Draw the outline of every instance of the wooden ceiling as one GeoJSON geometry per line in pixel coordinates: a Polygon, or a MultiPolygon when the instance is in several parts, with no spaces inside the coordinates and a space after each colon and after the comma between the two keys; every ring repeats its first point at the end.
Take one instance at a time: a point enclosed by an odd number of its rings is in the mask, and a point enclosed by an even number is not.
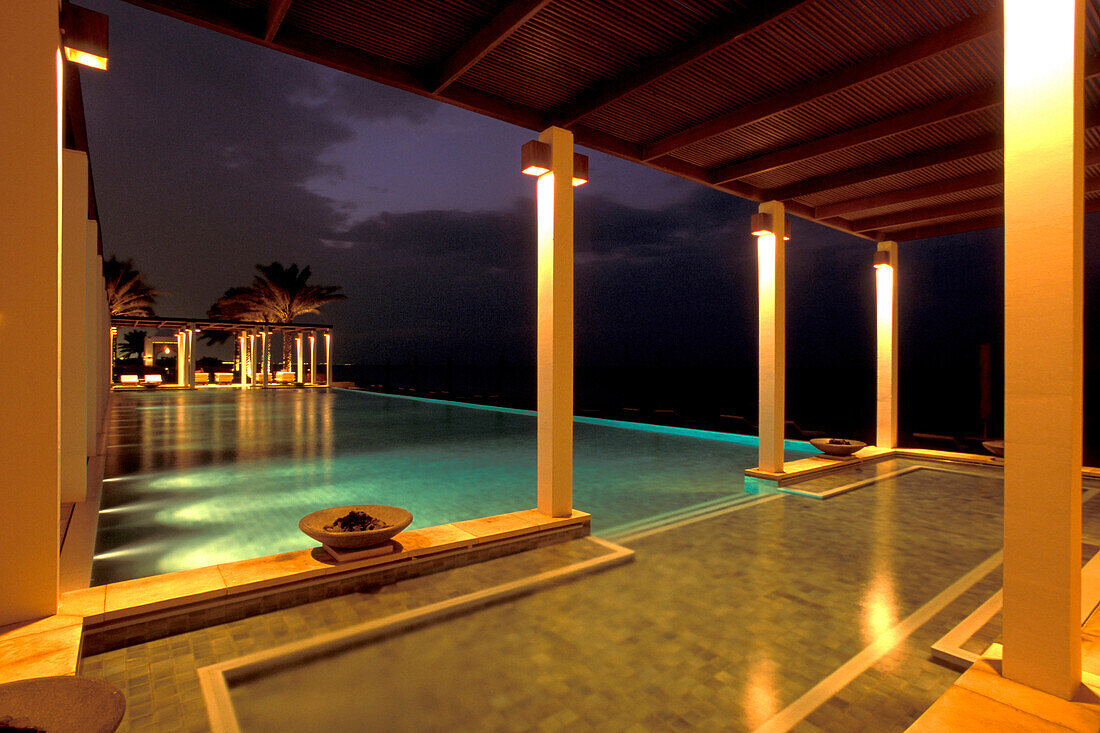
{"type": "MultiPolygon", "coordinates": [[[[781,199],[792,214],[870,239],[912,240],[1003,225],[1002,21],[1000,4],[982,0],[132,0],[129,2],[306,59],[535,130],[554,124],[572,129],[579,144],[756,201],[781,199]]],[[[1086,47],[1086,211],[1100,211],[1100,0],[1089,0],[1086,47]]]]}

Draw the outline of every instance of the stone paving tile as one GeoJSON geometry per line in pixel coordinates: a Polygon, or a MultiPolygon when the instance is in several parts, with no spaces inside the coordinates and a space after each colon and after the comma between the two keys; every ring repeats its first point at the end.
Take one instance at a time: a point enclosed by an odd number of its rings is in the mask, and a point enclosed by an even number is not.
{"type": "MultiPolygon", "coordinates": [[[[344,725],[362,728],[370,719],[401,720],[403,730],[549,730],[568,714],[574,729],[599,729],[609,720],[614,730],[748,730],[785,707],[883,633],[1000,548],[1000,484],[965,476],[920,471],[877,489],[822,502],[787,496],[630,543],[638,553],[634,563],[564,586],[348,651],[334,658],[251,680],[233,695],[246,730],[264,730],[291,719],[295,730],[323,730],[306,722],[323,719],[352,693],[360,704],[341,712],[344,725]],[[293,710],[278,704],[293,694],[293,710]]],[[[842,691],[813,725],[829,730],[894,729],[894,721],[911,721],[958,675],[929,661],[929,645],[943,631],[895,649],[873,670],[842,691]],[[903,668],[910,660],[919,673],[903,668]]],[[[960,601],[958,610],[945,615],[947,629],[972,609],[960,601]]]]}
{"type": "Polygon", "coordinates": [[[153,641],[83,658],[80,675],[105,680],[122,689],[127,701],[127,713],[118,731],[208,731],[207,717],[196,673],[198,668],[286,643],[407,610],[606,554],[607,549],[584,538],[376,588],[368,592],[345,595],[153,641]]]}

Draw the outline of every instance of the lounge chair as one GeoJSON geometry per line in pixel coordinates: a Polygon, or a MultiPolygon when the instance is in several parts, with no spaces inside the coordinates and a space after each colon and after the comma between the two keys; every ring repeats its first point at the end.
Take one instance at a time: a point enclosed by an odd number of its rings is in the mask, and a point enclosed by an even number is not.
{"type": "Polygon", "coordinates": [[[215,384],[231,384],[233,381],[233,372],[218,372],[214,374],[214,380],[215,384]]]}
{"type": "Polygon", "coordinates": [[[203,371],[195,372],[195,385],[204,384],[210,384],[210,374],[203,371]]]}
{"type": "Polygon", "coordinates": [[[135,374],[124,374],[119,376],[119,384],[130,384],[135,385],[139,384],[139,376],[135,374]]]}
{"type": "Polygon", "coordinates": [[[793,439],[809,440],[813,438],[824,437],[826,433],[823,431],[802,429],[795,421],[791,420],[785,421],[786,431],[786,438],[793,439]]]}
{"type": "Polygon", "coordinates": [[[160,386],[162,383],[162,378],[160,374],[146,374],[144,377],[143,386],[150,388],[154,388],[160,386]]]}
{"type": "Polygon", "coordinates": [[[292,371],[277,371],[274,382],[286,384],[296,382],[296,372],[292,371]]]}

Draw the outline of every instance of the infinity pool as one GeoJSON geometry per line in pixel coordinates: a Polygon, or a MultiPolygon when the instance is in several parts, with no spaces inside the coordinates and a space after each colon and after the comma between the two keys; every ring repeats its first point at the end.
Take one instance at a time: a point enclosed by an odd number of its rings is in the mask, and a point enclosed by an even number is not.
{"type": "MultiPolygon", "coordinates": [[[[106,470],[93,571],[93,585],[305,548],[314,543],[297,529],[298,518],[316,509],[355,503],[393,504],[408,508],[414,514],[413,528],[530,508],[536,504],[536,430],[534,413],[352,391],[210,389],[184,392],[117,392],[113,394],[106,470]]],[[[575,427],[574,505],[593,514],[593,531],[607,534],[674,516],[701,504],[738,500],[755,489],[745,484],[744,469],[756,463],[756,438],[579,418],[575,427]]],[[[808,444],[788,441],[792,455],[810,454],[808,444]]]]}

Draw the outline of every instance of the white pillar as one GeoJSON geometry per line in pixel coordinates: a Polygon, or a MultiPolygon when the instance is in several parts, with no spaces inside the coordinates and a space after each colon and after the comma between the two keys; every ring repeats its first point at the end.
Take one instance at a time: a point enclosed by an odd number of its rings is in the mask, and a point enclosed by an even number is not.
{"type": "Polygon", "coordinates": [[[332,384],[331,342],[331,332],[326,331],[324,335],[325,339],[326,378],[326,389],[331,388],[332,384]]]}
{"type": "Polygon", "coordinates": [[[88,228],[88,157],[82,152],[66,149],[62,153],[61,244],[60,267],[60,418],[60,497],[62,502],[79,502],[85,500],[87,484],[87,459],[88,455],[86,381],[87,364],[85,311],[87,266],[86,255],[88,228]]]}
{"type": "Polygon", "coordinates": [[[302,383],[304,374],[303,357],[304,359],[302,334],[298,333],[295,337],[295,339],[297,362],[296,382],[302,383]]]}
{"type": "Polygon", "coordinates": [[[311,332],[309,336],[310,352],[309,360],[310,368],[310,377],[309,382],[311,385],[316,383],[316,343],[315,345],[316,336],[316,332],[311,332]]]}
{"type": "Polygon", "coordinates": [[[876,446],[887,449],[897,447],[897,415],[898,397],[897,386],[898,364],[898,346],[897,337],[898,329],[896,288],[897,244],[892,241],[885,241],[878,244],[878,251],[885,253],[888,264],[875,264],[876,292],[876,342],[877,348],[876,371],[876,446]]]}
{"type": "Polygon", "coordinates": [[[1005,16],[1005,481],[1003,642],[1005,677],[1063,698],[1071,697],[1081,682],[1080,588],[1083,355],[1083,127],[1085,2],[1081,0],[1005,0],[1005,16]]]}
{"type": "MultiPolygon", "coordinates": [[[[176,332],[177,356],[177,385],[182,386],[186,385],[185,358],[185,337],[182,331],[176,332]]],[[[154,355],[154,364],[157,358],[154,355]]]]}
{"type": "Polygon", "coordinates": [[[573,169],[573,134],[565,129],[551,126],[540,134],[539,140],[551,148],[551,169],[537,179],[538,284],[537,289],[537,504],[539,512],[554,517],[570,516],[572,512],[573,446],[573,169]]]}
{"type": "Polygon", "coordinates": [[[247,383],[247,360],[248,356],[247,345],[247,337],[244,335],[238,335],[237,338],[239,345],[239,363],[240,374],[239,376],[240,384],[243,388],[247,383]]]}
{"type": "Polygon", "coordinates": [[[195,361],[193,353],[195,330],[194,324],[189,323],[185,333],[186,359],[186,364],[187,386],[191,388],[195,388],[195,361]]]}
{"type": "Polygon", "coordinates": [[[260,357],[261,361],[262,383],[263,387],[267,388],[269,381],[269,369],[270,363],[268,351],[269,347],[268,331],[264,329],[261,335],[261,352],[260,357]]]}
{"type": "Polygon", "coordinates": [[[759,204],[759,212],[770,217],[769,230],[757,234],[758,264],[758,388],[759,469],[775,473],[782,472],[784,463],[785,406],[785,249],[786,229],[785,208],[780,201],[770,201],[759,204]]]}
{"type": "Polygon", "coordinates": [[[59,460],[59,316],[58,297],[60,228],[60,58],[58,46],[58,6],[56,0],[26,0],[0,3],[0,37],[5,59],[0,71],[0,171],[0,245],[8,263],[18,263],[18,275],[8,278],[0,292],[0,470],[4,474],[0,486],[0,606],[0,626],[55,613],[58,582],[59,460]]]}

